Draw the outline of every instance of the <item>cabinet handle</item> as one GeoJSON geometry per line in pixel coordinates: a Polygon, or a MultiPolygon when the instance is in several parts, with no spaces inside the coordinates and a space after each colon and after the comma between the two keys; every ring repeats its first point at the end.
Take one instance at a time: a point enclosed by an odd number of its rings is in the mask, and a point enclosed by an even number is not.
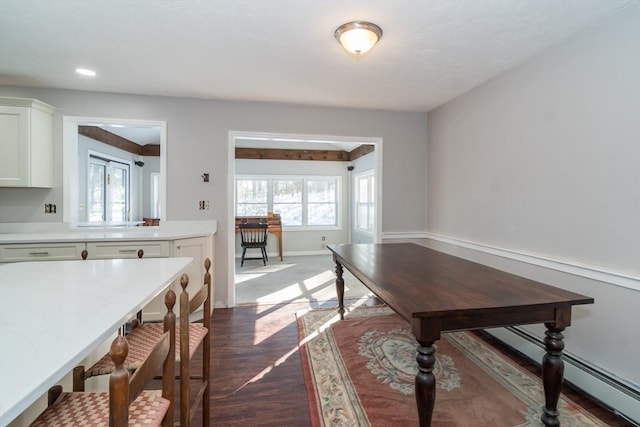
{"type": "Polygon", "coordinates": [[[138,251],[135,249],[121,249],[120,248],[119,253],[135,253],[138,251]]]}
{"type": "Polygon", "coordinates": [[[181,249],[181,245],[177,245],[176,248],[176,249],[180,250],[181,249]]]}
{"type": "Polygon", "coordinates": [[[50,253],[46,251],[44,252],[30,252],[27,254],[34,256],[48,256],[49,254],[50,253]]]}

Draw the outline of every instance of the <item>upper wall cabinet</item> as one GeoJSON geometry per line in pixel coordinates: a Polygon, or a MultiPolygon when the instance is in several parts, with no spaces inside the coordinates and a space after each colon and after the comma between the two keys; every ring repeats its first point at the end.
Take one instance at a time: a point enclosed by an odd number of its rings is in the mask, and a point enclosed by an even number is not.
{"type": "Polygon", "coordinates": [[[0,187],[32,187],[49,188],[53,186],[53,115],[56,108],[34,99],[0,97],[0,187]]]}

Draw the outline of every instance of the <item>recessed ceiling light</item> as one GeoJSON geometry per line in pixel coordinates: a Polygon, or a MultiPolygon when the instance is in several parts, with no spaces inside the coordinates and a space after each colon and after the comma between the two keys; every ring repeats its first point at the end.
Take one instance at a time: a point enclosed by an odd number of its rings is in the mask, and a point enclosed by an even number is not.
{"type": "Polygon", "coordinates": [[[92,77],[96,76],[96,72],[92,70],[83,68],[76,68],[76,72],[81,75],[86,76],[92,77]]]}

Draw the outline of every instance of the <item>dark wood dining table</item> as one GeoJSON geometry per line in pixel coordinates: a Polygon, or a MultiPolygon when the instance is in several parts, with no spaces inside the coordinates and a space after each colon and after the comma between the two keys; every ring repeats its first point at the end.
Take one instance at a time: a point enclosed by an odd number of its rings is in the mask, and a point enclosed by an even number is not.
{"type": "Polygon", "coordinates": [[[564,373],[562,354],[564,347],[563,330],[571,324],[572,305],[595,303],[593,298],[535,281],[412,243],[329,245],[336,265],[336,284],[340,317],[344,317],[344,288],[343,267],[347,269],[381,300],[408,322],[417,341],[417,354],[418,372],[414,381],[420,426],[430,426],[435,401],[436,381],[433,371],[436,359],[434,343],[441,338],[441,332],[542,323],[546,326],[544,343],[546,351],[542,363],[542,375],[545,397],[541,418],[544,426],[559,426],[558,402],[564,373]]]}

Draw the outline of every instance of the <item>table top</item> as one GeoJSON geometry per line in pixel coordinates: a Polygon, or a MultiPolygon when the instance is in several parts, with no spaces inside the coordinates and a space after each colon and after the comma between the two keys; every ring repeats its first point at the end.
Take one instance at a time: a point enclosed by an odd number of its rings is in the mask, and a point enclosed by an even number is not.
{"type": "MultiPolygon", "coordinates": [[[[578,294],[489,267],[412,243],[388,243],[381,244],[329,245],[329,249],[333,252],[336,259],[378,296],[406,320],[419,319],[438,319],[444,331],[465,324],[465,317],[485,317],[510,310],[514,313],[522,313],[522,319],[527,312],[560,305],[567,306],[594,303],[593,298],[578,294]],[[447,322],[452,326],[448,329],[447,322]]],[[[498,322],[495,318],[477,327],[486,327],[493,322],[498,322]]]]}
{"type": "Polygon", "coordinates": [[[192,262],[192,258],[150,258],[144,259],[27,262],[0,265],[0,394],[0,425],[7,424],[77,365],[94,349],[104,342],[124,323],[135,316],[136,312],[165,290],[192,262]]]}

